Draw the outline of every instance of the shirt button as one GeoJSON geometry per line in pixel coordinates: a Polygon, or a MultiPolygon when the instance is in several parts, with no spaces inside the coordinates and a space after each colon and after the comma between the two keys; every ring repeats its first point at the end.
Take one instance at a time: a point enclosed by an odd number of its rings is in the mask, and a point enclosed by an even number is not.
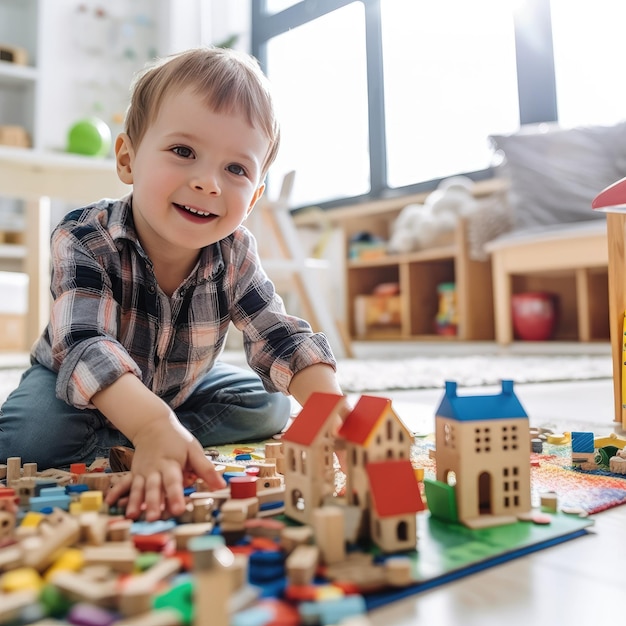
{"type": "Polygon", "coordinates": [[[150,294],[154,294],[156,290],[154,285],[153,284],[149,284],[151,285],[148,285],[148,291],[150,294]]]}

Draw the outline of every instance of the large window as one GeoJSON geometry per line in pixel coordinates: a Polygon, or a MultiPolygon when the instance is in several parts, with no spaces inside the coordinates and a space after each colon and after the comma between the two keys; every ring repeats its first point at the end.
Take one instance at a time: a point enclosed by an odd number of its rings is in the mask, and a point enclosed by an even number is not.
{"type": "Polygon", "coordinates": [[[619,30],[626,20],[626,8],[614,0],[465,0],[252,0],[252,53],[258,57],[275,87],[284,141],[268,181],[270,188],[277,186],[286,170],[297,170],[293,201],[299,207],[315,204],[330,207],[348,202],[432,189],[441,178],[464,173],[476,179],[490,176],[493,157],[487,136],[513,132],[523,124],[558,120],[564,125],[613,123],[626,118],[626,84],[619,79],[626,46],[619,30]]]}

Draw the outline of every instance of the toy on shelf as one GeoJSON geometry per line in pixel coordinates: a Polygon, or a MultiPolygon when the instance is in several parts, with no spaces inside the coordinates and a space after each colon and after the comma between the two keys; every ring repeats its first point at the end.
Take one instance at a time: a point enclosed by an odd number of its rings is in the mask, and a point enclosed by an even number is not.
{"type": "Polygon", "coordinates": [[[399,334],[402,324],[402,302],[399,284],[396,282],[380,283],[370,294],[357,295],[354,300],[354,316],[356,335],[360,337],[364,337],[372,333],[399,334]]]}

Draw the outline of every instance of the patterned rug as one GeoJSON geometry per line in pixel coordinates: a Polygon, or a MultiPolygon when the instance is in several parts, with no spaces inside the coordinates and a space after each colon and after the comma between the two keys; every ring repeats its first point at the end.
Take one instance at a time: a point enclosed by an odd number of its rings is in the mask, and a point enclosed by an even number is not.
{"type": "Polygon", "coordinates": [[[460,386],[469,387],[499,384],[502,379],[513,379],[517,384],[528,383],[604,379],[612,379],[612,363],[610,355],[577,355],[557,356],[501,355],[496,354],[479,356],[451,356],[396,359],[369,359],[365,360],[347,359],[339,362],[338,375],[341,386],[346,392],[354,392],[443,388],[446,380],[455,380],[460,386]]]}
{"type": "MultiPolygon", "coordinates": [[[[531,468],[531,498],[534,506],[539,506],[541,494],[547,492],[556,492],[560,509],[580,509],[588,514],[594,514],[622,504],[626,503],[626,476],[611,473],[602,469],[591,471],[582,471],[574,467],[571,462],[571,446],[567,444],[563,445],[544,444],[542,454],[531,454],[531,459],[536,462],[531,468]]],[[[434,435],[415,438],[415,444],[412,451],[412,461],[416,467],[423,467],[426,478],[435,479],[435,461],[429,457],[429,450],[434,448],[434,435]]]]}

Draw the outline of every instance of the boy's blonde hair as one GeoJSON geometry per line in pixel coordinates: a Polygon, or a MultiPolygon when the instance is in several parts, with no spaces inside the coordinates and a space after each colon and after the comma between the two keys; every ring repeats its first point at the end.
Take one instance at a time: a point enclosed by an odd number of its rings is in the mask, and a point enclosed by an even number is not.
{"type": "Polygon", "coordinates": [[[243,113],[253,128],[259,128],[269,139],[270,145],[262,166],[261,181],[278,153],[280,134],[268,81],[254,57],[236,50],[213,47],[193,49],[160,59],[137,76],[131,90],[131,98],[125,120],[125,130],[136,149],[139,145],[148,127],[155,119],[159,108],[167,94],[189,87],[204,98],[210,109],[217,113],[243,113]]]}

